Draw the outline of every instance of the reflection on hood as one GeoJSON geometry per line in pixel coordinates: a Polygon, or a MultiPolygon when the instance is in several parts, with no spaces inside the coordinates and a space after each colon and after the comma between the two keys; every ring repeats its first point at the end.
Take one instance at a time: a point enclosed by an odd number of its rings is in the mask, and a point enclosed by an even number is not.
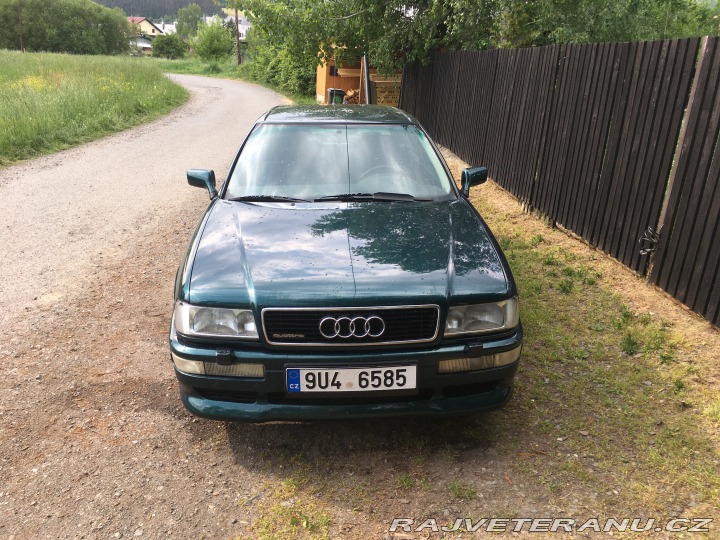
{"type": "Polygon", "coordinates": [[[249,204],[218,201],[212,210],[199,244],[190,279],[190,301],[271,305],[340,305],[344,303],[375,305],[406,301],[410,293],[419,302],[443,302],[451,296],[456,302],[482,291],[488,299],[506,294],[509,286],[499,257],[486,231],[467,202],[458,200],[449,202],[405,203],[359,203],[332,205],[249,204]]]}

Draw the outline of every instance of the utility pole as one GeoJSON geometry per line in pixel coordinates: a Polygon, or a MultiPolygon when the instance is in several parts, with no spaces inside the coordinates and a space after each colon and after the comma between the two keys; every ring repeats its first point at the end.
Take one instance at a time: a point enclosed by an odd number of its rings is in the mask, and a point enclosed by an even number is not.
{"type": "Polygon", "coordinates": [[[236,6],[235,11],[236,36],[237,61],[238,67],[242,61],[240,47],[239,21],[238,13],[238,9],[236,6]]]}
{"type": "Polygon", "coordinates": [[[19,39],[19,43],[21,52],[25,52],[24,45],[23,36],[22,19],[22,15],[21,0],[18,0],[18,21],[19,39]]]}

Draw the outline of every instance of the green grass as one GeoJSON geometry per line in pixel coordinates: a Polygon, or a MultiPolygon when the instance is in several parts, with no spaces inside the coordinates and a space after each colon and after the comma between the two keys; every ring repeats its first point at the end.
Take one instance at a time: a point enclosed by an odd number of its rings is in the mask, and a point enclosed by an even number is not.
{"type": "Polygon", "coordinates": [[[239,78],[238,71],[238,67],[235,60],[228,59],[217,62],[206,63],[197,58],[189,58],[172,60],[168,59],[153,58],[148,60],[159,66],[162,71],[181,74],[186,74],[210,76],[229,78],[239,78]]]}
{"type": "MultiPolygon", "coordinates": [[[[706,509],[720,507],[720,477],[716,451],[718,442],[703,428],[703,422],[720,423],[720,400],[708,398],[714,394],[697,381],[703,372],[690,358],[706,354],[702,346],[690,343],[661,317],[648,313],[637,313],[603,282],[602,274],[592,267],[593,254],[581,255],[558,246],[552,238],[561,233],[548,230],[542,241],[522,226],[522,221],[497,211],[487,194],[482,198],[475,194],[473,200],[499,239],[518,282],[525,341],[516,395],[506,410],[508,425],[536,423],[536,437],[546,440],[545,452],[558,456],[586,456],[583,463],[593,461],[594,472],[588,477],[587,466],[566,466],[547,468],[544,483],[550,492],[568,485],[585,486],[586,491],[605,494],[601,500],[604,509],[630,508],[662,514],[671,502],[684,508],[690,503],[706,509]]],[[[544,456],[529,456],[529,460],[543,468],[544,456]]]]}
{"type": "Polygon", "coordinates": [[[398,481],[399,485],[404,489],[409,489],[414,488],[416,484],[416,480],[409,474],[404,474],[400,476],[398,481]]]}
{"type": "Polygon", "coordinates": [[[184,89],[168,80],[156,64],[141,58],[88,56],[0,51],[0,166],[64,149],[144,122],[166,113],[186,101],[188,94],[184,89]]]}
{"type": "Polygon", "coordinates": [[[449,482],[448,488],[453,497],[457,499],[475,499],[477,495],[475,488],[467,484],[456,481],[449,482]]]}
{"type": "MultiPolygon", "coordinates": [[[[253,524],[252,538],[261,540],[286,539],[300,539],[325,540],[330,538],[329,529],[332,521],[320,500],[306,485],[306,481],[288,478],[281,482],[279,487],[273,486],[259,502],[261,512],[253,524]]],[[[247,538],[239,535],[238,539],[247,538]]]]}

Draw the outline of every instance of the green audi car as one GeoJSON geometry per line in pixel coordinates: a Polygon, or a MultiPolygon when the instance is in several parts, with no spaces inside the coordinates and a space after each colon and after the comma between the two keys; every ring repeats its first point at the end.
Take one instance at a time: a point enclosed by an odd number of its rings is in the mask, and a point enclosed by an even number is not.
{"type": "Polygon", "coordinates": [[[252,422],[469,413],[503,406],[511,396],[523,338],[515,282],[505,257],[485,222],[468,200],[470,188],[487,180],[486,168],[465,169],[459,190],[439,152],[417,121],[399,109],[375,106],[285,106],[272,109],[258,120],[243,143],[222,186],[217,190],[213,170],[188,170],[188,183],[209,190],[211,202],[196,230],[176,278],[174,311],[169,336],[170,354],[186,409],[201,417],[252,422]]]}

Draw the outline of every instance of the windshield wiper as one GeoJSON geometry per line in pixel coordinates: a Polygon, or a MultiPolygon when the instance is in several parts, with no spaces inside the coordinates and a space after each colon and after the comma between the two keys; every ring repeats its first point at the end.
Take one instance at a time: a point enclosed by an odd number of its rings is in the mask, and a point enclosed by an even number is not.
{"type": "Polygon", "coordinates": [[[314,202],[331,201],[345,201],[368,200],[372,200],[373,195],[369,193],[350,193],[346,194],[341,194],[325,196],[318,198],[314,199],[314,202]]]}
{"type": "Polygon", "coordinates": [[[245,196],[240,196],[228,199],[230,201],[237,202],[241,201],[264,202],[311,202],[305,199],[273,195],[247,195],[245,196]]]}
{"type": "Polygon", "coordinates": [[[409,194],[381,192],[377,192],[375,193],[365,193],[343,194],[320,197],[314,200],[314,202],[331,201],[341,201],[345,202],[354,201],[388,201],[392,202],[397,201],[411,202],[422,201],[429,201],[433,199],[429,198],[417,198],[409,194]]]}

